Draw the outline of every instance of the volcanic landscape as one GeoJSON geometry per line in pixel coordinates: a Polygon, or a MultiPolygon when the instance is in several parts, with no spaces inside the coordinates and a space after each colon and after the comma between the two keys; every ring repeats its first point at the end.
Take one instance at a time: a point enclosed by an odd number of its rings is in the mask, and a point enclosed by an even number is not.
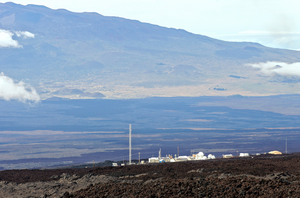
{"type": "Polygon", "coordinates": [[[300,86],[300,51],[267,47],[258,43],[224,41],[174,28],[169,28],[134,20],[88,12],[77,13],[62,9],[55,10],[41,5],[22,5],[9,2],[0,4],[0,118],[0,197],[35,197],[39,198],[54,197],[252,197],[300,197],[300,155],[299,150],[300,86]],[[212,153],[217,159],[196,161],[118,166],[111,166],[113,161],[128,159],[128,124],[132,125],[132,155],[136,160],[138,154],[144,160],[162,150],[164,154],[178,153],[182,156],[199,152],[212,153]],[[236,152],[259,153],[249,157],[217,158],[223,154],[236,152]],[[273,150],[283,151],[287,154],[281,155],[261,154],[273,150]]]}
{"type": "Polygon", "coordinates": [[[300,197],[300,172],[299,168],[300,164],[300,153],[280,155],[262,155],[245,158],[218,159],[206,161],[181,162],[169,163],[136,165],[112,167],[73,168],[22,170],[6,170],[0,172],[0,191],[1,197],[61,197],[65,198],[74,197],[182,197],[300,197]]]}

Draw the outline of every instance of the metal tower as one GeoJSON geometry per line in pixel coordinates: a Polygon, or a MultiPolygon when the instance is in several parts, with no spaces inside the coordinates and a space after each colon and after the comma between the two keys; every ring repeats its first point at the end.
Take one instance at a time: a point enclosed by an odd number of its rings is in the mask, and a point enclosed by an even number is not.
{"type": "Polygon", "coordinates": [[[161,148],[159,151],[159,159],[161,159],[161,148]]]}
{"type": "Polygon", "coordinates": [[[287,155],[287,138],[286,139],[286,150],[285,148],[286,151],[285,151],[287,155]]]}
{"type": "Polygon", "coordinates": [[[129,165],[131,165],[131,124],[129,124],[129,165]]]}

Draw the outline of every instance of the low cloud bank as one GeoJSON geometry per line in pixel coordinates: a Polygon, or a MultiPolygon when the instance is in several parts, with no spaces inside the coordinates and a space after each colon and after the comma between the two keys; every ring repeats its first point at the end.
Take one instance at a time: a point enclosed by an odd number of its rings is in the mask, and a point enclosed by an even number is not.
{"type": "Polygon", "coordinates": [[[0,48],[3,47],[20,48],[24,47],[17,42],[19,41],[14,40],[13,37],[15,34],[17,37],[28,38],[34,38],[35,35],[34,34],[27,31],[20,31],[14,32],[14,33],[8,30],[6,30],[0,29],[0,48]]]}
{"type": "Polygon", "coordinates": [[[263,73],[270,76],[276,74],[284,76],[295,76],[300,77],[300,62],[293,63],[275,62],[264,62],[266,63],[248,64],[254,68],[258,68],[263,73]]]}
{"type": "Polygon", "coordinates": [[[29,38],[33,38],[36,36],[34,34],[27,31],[19,31],[15,32],[18,37],[29,38]]]}
{"type": "Polygon", "coordinates": [[[0,47],[7,47],[20,48],[23,46],[19,45],[18,41],[14,40],[13,40],[12,36],[14,35],[12,32],[5,30],[0,29],[0,47]]]}
{"type": "Polygon", "coordinates": [[[1,72],[0,75],[0,99],[9,100],[18,100],[22,102],[30,101],[34,102],[38,102],[40,101],[40,97],[37,93],[35,89],[31,87],[26,85],[25,83],[21,81],[17,83],[15,83],[13,79],[6,76],[1,72]]]}

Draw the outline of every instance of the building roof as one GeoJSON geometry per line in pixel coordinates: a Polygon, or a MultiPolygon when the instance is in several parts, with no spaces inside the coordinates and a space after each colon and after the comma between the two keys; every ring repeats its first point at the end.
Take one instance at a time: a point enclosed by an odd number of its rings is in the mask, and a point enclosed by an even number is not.
{"type": "Polygon", "coordinates": [[[270,151],[269,154],[279,155],[283,154],[279,151],[270,151]]]}

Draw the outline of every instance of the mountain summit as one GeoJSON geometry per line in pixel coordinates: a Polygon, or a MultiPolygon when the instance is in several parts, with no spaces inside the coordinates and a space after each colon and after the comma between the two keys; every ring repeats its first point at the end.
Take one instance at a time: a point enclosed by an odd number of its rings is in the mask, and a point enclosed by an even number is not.
{"type": "Polygon", "coordinates": [[[74,13],[63,9],[53,10],[44,6],[32,5],[24,6],[12,3],[0,3],[0,34],[5,36],[0,41],[0,60],[1,72],[16,80],[21,80],[34,86],[43,99],[56,96],[71,98],[97,98],[101,97],[114,98],[136,98],[152,96],[189,96],[212,95],[264,95],[300,93],[294,84],[298,84],[298,77],[277,74],[265,75],[260,68],[249,66],[248,64],[264,63],[269,61],[291,63],[300,62],[300,52],[289,50],[269,48],[257,43],[243,42],[228,42],[190,33],[184,30],[163,27],[124,18],[103,16],[97,13],[74,13]]]}

